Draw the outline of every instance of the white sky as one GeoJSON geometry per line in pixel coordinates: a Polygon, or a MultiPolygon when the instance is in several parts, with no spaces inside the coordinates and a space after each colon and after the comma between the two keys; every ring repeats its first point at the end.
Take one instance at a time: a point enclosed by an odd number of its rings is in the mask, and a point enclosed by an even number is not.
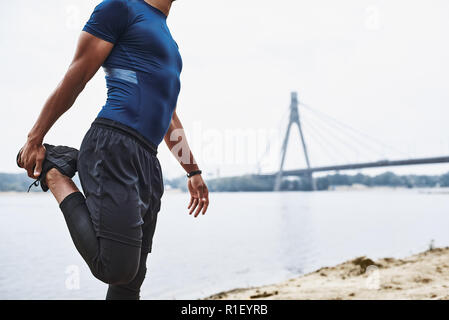
{"type": "MultiPolygon", "coordinates": [[[[233,175],[256,171],[256,161],[264,151],[267,134],[271,137],[273,151],[262,163],[262,171],[273,171],[278,167],[279,139],[283,134],[291,90],[298,91],[301,101],[313,108],[336,118],[402,152],[390,150],[350,152],[338,146],[335,132],[323,132],[325,149],[315,140],[319,139],[305,126],[306,139],[309,143],[312,165],[318,165],[390,158],[435,156],[449,154],[449,138],[447,126],[449,99],[449,0],[344,0],[340,1],[324,0],[305,1],[293,0],[268,1],[264,0],[179,0],[174,3],[168,23],[183,55],[184,65],[178,111],[199,164],[206,172],[233,175]],[[231,139],[243,133],[239,143],[231,139]]],[[[71,60],[79,32],[99,0],[32,0],[0,1],[0,34],[1,62],[0,92],[3,102],[0,111],[1,145],[0,172],[18,172],[15,166],[15,153],[21,147],[45,100],[62,77],[71,60]]],[[[46,142],[79,147],[83,136],[106,100],[104,73],[100,71],[81,95],[72,109],[64,115],[47,136],[46,142]]],[[[292,132],[286,164],[287,169],[305,167],[296,129],[292,132]]],[[[160,145],[160,158],[166,177],[182,175],[182,169],[174,162],[165,145],[160,145]]],[[[449,165],[395,168],[397,173],[439,173],[449,171],[449,165]]],[[[315,121],[312,114],[304,109],[304,120],[315,121]]],[[[363,170],[367,174],[383,170],[363,170]]]]}

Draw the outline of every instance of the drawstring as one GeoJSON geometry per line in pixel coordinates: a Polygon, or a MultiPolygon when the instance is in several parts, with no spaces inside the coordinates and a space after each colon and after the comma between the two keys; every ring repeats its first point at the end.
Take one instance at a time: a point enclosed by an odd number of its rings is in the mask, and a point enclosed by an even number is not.
{"type": "MultiPolygon", "coordinates": [[[[38,187],[40,183],[40,177],[30,185],[27,191],[29,193],[31,188],[34,186],[38,187]]],[[[18,165],[21,169],[22,168],[19,163],[20,158],[22,150],[21,148],[18,154],[17,153],[16,161],[17,167],[18,165]]]]}
{"type": "Polygon", "coordinates": [[[27,192],[30,192],[30,189],[34,186],[38,187],[40,182],[40,180],[38,179],[32,183],[29,187],[27,192]]]}

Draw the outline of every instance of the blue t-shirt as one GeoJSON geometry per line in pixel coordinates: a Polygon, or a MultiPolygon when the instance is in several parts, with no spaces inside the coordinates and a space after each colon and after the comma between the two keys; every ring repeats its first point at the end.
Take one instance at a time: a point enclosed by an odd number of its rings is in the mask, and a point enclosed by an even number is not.
{"type": "Polygon", "coordinates": [[[172,37],[166,23],[166,16],[159,10],[142,0],[104,0],[95,9],[83,30],[99,38],[114,44],[112,51],[103,65],[106,75],[106,82],[108,90],[108,96],[106,104],[99,113],[99,117],[111,119],[133,128],[157,146],[163,139],[169,126],[177,101],[180,89],[180,75],[182,68],[182,60],[176,43],[172,37]]]}

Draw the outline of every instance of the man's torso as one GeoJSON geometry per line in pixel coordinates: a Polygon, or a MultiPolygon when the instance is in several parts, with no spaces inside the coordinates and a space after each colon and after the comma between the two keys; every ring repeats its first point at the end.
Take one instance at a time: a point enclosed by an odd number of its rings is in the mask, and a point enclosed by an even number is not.
{"type": "Polygon", "coordinates": [[[98,116],[120,122],[135,129],[156,146],[161,142],[168,128],[177,100],[180,89],[180,75],[182,68],[182,62],[177,45],[171,35],[166,23],[166,17],[162,12],[141,0],[105,0],[96,8],[84,30],[98,37],[115,44],[109,56],[104,63],[108,92],[108,99],[98,116]]]}

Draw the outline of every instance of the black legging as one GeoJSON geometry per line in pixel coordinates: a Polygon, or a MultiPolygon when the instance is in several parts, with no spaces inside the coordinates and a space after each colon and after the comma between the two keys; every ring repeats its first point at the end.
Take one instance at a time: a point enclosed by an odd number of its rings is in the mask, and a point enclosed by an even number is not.
{"type": "Polygon", "coordinates": [[[81,192],[75,192],[66,197],[61,203],[60,207],[63,213],[71,236],[78,251],[86,262],[94,276],[105,283],[109,284],[109,287],[106,299],[111,300],[117,299],[124,300],[139,300],[140,288],[145,278],[147,253],[141,250],[141,248],[133,246],[116,241],[97,237],[94,230],[90,214],[85,201],[85,198],[81,192]]]}

